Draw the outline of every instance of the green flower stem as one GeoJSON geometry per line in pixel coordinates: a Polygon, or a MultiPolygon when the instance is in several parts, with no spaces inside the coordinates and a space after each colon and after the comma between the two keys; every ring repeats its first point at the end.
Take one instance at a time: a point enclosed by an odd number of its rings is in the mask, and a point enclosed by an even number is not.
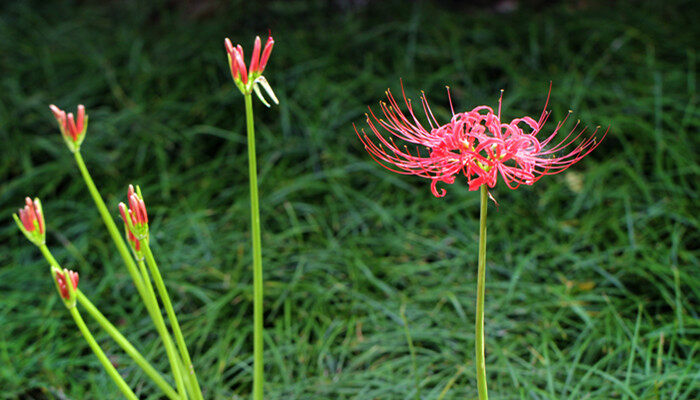
{"type": "Polygon", "coordinates": [[[263,360],[263,276],[260,221],[257,174],[252,95],[248,93],[244,95],[245,100],[249,169],[250,198],[251,202],[251,217],[253,260],[254,304],[254,365],[253,388],[253,400],[263,400],[264,367],[263,360]]]}
{"type": "Polygon", "coordinates": [[[149,245],[149,241],[146,239],[141,241],[148,266],[162,302],[164,306],[174,333],[175,339],[180,352],[181,357],[186,369],[186,374],[193,389],[194,398],[199,400],[203,399],[198,381],[183,335],[165,285],[149,245]]]}
{"type": "MultiPolygon", "coordinates": [[[[87,169],[84,161],[79,151],[75,151],[74,155],[78,166],[91,195],[106,226],[113,240],[142,299],[152,320],[158,330],[158,317],[162,318],[157,302],[151,302],[144,286],[144,282],[140,274],[125,242],[118,230],[106,206],[87,169]]],[[[174,379],[178,382],[177,378],[180,374],[178,369],[179,364],[171,361],[171,366],[174,379]]],[[[168,345],[162,334],[161,337],[167,353],[168,345]]],[[[178,390],[182,389],[178,384],[178,390]]],[[[182,390],[179,394],[183,395],[182,390]]]]}
{"type": "Polygon", "coordinates": [[[479,242],[477,287],[475,339],[476,361],[476,374],[479,400],[488,400],[485,365],[484,342],[484,309],[485,287],[486,238],[487,230],[486,224],[488,200],[488,190],[486,185],[482,185],[480,192],[481,196],[479,242]]]}
{"type": "Polygon", "coordinates": [[[69,310],[79,329],[93,351],[109,375],[113,380],[125,397],[131,400],[138,400],[137,396],[136,396],[126,383],[104,353],[90,332],[76,307],[71,307],[69,310]]]}
{"type": "Polygon", "coordinates": [[[180,396],[175,391],[160,374],[117,329],[106,318],[80,290],[76,290],[77,300],[92,317],[135,362],[153,381],[165,394],[170,400],[179,400],[180,396]]]}
{"type": "MultiPolygon", "coordinates": [[[[179,370],[182,377],[185,388],[189,396],[194,399],[201,399],[201,389],[199,393],[195,389],[191,377],[187,373],[188,369],[184,363],[181,357],[177,356],[177,360],[179,364],[179,370]]],[[[175,354],[178,353],[174,350],[175,354]]]]}
{"type": "Polygon", "coordinates": [[[39,248],[42,253],[50,265],[51,266],[57,268],[62,271],[62,268],[53,256],[48,248],[45,244],[42,244],[39,248]]]}
{"type": "Polygon", "coordinates": [[[106,206],[87,169],[83,159],[79,151],[75,151],[74,155],[78,166],[85,182],[103,220],[121,256],[136,287],[144,302],[146,297],[144,291],[143,282],[139,274],[135,263],[125,242],[115,224],[106,206]]]}
{"type": "Polygon", "coordinates": [[[185,393],[190,391],[186,388],[181,367],[180,360],[171,337],[168,331],[157,301],[146,267],[142,259],[138,263],[140,269],[147,294],[148,301],[150,309],[155,310],[154,315],[154,322],[157,330],[164,344],[179,395],[186,399],[187,395],[185,393]]]}

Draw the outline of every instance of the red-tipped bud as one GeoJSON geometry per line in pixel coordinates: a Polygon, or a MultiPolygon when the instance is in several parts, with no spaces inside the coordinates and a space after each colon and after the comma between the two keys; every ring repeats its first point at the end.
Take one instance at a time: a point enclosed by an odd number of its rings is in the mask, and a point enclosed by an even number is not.
{"type": "Polygon", "coordinates": [[[139,203],[138,201],[139,207],[139,212],[141,216],[142,220],[142,223],[148,224],[148,217],[144,201],[143,200],[139,198],[139,203]]]}
{"type": "Polygon", "coordinates": [[[26,196],[24,208],[19,209],[19,218],[16,213],[13,216],[18,227],[27,238],[33,243],[38,246],[45,244],[45,226],[43,214],[40,202],[38,198],[33,200],[26,196]]]}
{"type": "Polygon", "coordinates": [[[261,44],[261,40],[259,36],[256,36],[254,44],[254,47],[251,59],[250,67],[249,69],[252,75],[258,71],[258,68],[260,60],[261,44]]]}
{"type": "Polygon", "coordinates": [[[84,127],[85,113],[85,108],[82,104],[78,106],[77,127],[78,132],[82,132],[84,127]]]}
{"type": "Polygon", "coordinates": [[[27,231],[32,232],[37,228],[36,224],[37,218],[34,205],[30,197],[25,197],[25,207],[19,210],[21,219],[24,226],[27,231]]]}
{"type": "Polygon", "coordinates": [[[118,207],[119,209],[120,214],[124,222],[124,223],[128,225],[127,218],[127,214],[126,205],[123,203],[119,203],[118,207]]]}
{"type": "Polygon", "coordinates": [[[141,202],[138,198],[137,196],[132,196],[130,203],[134,205],[131,209],[132,212],[135,218],[136,218],[137,224],[143,224],[145,223],[145,219],[143,213],[143,209],[140,204],[141,202]]]}
{"type": "Polygon", "coordinates": [[[260,60],[259,69],[260,72],[263,72],[269,59],[274,43],[272,36],[269,36],[265,46],[260,60]]]}
{"type": "Polygon", "coordinates": [[[140,221],[140,219],[138,213],[139,209],[138,200],[137,196],[133,195],[132,195],[127,198],[129,205],[129,209],[133,214],[136,220],[135,222],[137,225],[140,221]]]}
{"type": "Polygon", "coordinates": [[[225,46],[227,53],[233,57],[234,55],[235,49],[232,43],[229,38],[225,38],[225,46]]]}
{"type": "Polygon", "coordinates": [[[74,142],[75,140],[76,142],[79,132],[75,122],[73,113],[68,113],[68,122],[67,126],[68,128],[67,130],[74,142]]]}
{"type": "Polygon", "coordinates": [[[235,80],[240,78],[240,73],[238,70],[238,66],[236,62],[235,61],[235,54],[234,56],[228,55],[230,70],[232,78],[235,80]]]}
{"type": "Polygon", "coordinates": [[[49,107],[52,112],[57,120],[62,125],[64,120],[65,122],[66,116],[65,112],[61,110],[56,106],[52,104],[49,107]]]}
{"type": "Polygon", "coordinates": [[[233,45],[229,38],[225,38],[225,46],[226,50],[232,77],[234,80],[239,78],[240,74],[237,64],[235,60],[237,52],[236,48],[233,45]]]}
{"type": "Polygon", "coordinates": [[[78,284],[79,280],[79,273],[64,268],[63,272],[56,272],[56,280],[60,295],[64,300],[70,300],[70,295],[69,290],[66,284],[67,280],[71,281],[74,290],[77,289],[78,284]]]}
{"type": "Polygon", "coordinates": [[[84,139],[87,126],[87,116],[85,113],[85,108],[82,104],[78,106],[77,117],[77,122],[73,113],[67,113],[51,103],[49,107],[58,123],[60,131],[70,150],[74,152],[78,151],[80,145],[84,139]]]}
{"type": "Polygon", "coordinates": [[[234,62],[236,63],[238,71],[240,72],[240,77],[244,85],[248,83],[248,74],[242,57],[240,53],[237,53],[234,62]]]}
{"type": "Polygon", "coordinates": [[[133,185],[129,185],[127,200],[128,206],[123,203],[119,203],[119,211],[124,222],[127,236],[132,245],[132,248],[135,252],[138,259],[143,255],[138,253],[140,248],[140,240],[147,240],[148,236],[148,215],[146,209],[145,203],[141,197],[140,190],[137,185],[136,190],[133,185]]]}
{"type": "MultiPolygon", "coordinates": [[[[274,43],[272,36],[270,34],[264,47],[259,36],[255,38],[252,54],[248,68],[246,67],[243,47],[239,44],[234,47],[233,43],[227,38],[225,40],[225,45],[228,55],[230,69],[234,81],[243,94],[249,94],[254,90],[265,104],[267,104],[260,93],[260,88],[258,84],[263,77],[261,75],[269,59],[274,43]]],[[[272,91],[267,87],[263,87],[268,92],[272,91]]]]}
{"type": "MultiPolygon", "coordinates": [[[[140,242],[129,228],[129,225],[134,226],[136,222],[132,212],[128,210],[124,203],[119,203],[119,211],[121,216],[124,223],[127,238],[132,246],[133,251],[136,253],[140,251],[140,242]]],[[[141,255],[137,254],[137,257],[141,257],[141,255]]]]}

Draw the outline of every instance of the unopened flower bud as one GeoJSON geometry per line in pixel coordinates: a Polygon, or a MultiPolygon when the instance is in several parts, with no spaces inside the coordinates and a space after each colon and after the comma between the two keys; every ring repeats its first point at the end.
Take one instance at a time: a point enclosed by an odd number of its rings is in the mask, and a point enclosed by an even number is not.
{"type": "Polygon", "coordinates": [[[76,292],[79,280],[79,276],[78,273],[71,270],[65,269],[62,270],[54,267],[52,270],[52,274],[54,277],[57,289],[66,306],[70,308],[74,307],[76,302],[76,292]],[[70,282],[70,285],[67,283],[70,282]]]}
{"type": "Polygon", "coordinates": [[[234,46],[228,37],[225,40],[225,47],[232,77],[236,85],[244,95],[250,94],[254,91],[265,105],[269,107],[268,102],[263,98],[259,85],[266,91],[275,104],[278,104],[278,100],[274,95],[270,86],[262,75],[270,56],[274,43],[272,36],[269,36],[263,49],[261,40],[258,35],[255,40],[249,67],[246,67],[243,49],[241,45],[234,46]]]}
{"type": "Polygon", "coordinates": [[[67,113],[51,103],[49,107],[57,121],[63,138],[70,150],[73,152],[79,151],[81,144],[85,137],[88,121],[88,117],[85,113],[85,108],[83,105],[79,105],[77,111],[77,118],[71,113],[65,114],[67,113]]]}
{"type": "Polygon", "coordinates": [[[40,200],[36,197],[33,201],[30,197],[25,197],[25,206],[21,209],[19,209],[19,216],[13,213],[13,217],[20,231],[33,243],[38,246],[45,244],[45,226],[43,213],[40,200]]]}

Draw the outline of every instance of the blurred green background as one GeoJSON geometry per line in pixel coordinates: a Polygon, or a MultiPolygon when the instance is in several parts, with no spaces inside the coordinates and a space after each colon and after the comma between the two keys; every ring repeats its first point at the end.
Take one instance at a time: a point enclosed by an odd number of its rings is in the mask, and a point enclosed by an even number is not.
{"type": "MultiPolygon", "coordinates": [[[[141,184],[148,206],[155,252],[175,302],[207,399],[241,399],[249,397],[252,377],[252,283],[243,99],[230,81],[223,44],[226,35],[250,52],[254,36],[272,31],[276,44],[265,74],[282,102],[277,108],[255,105],[265,266],[266,399],[475,399],[473,332],[479,198],[459,179],[441,200],[432,197],[427,180],[389,173],[373,162],[356,137],[352,124],[363,125],[367,105],[375,107],[387,88],[398,91],[401,77],[411,98],[425,90],[440,121],[450,118],[444,86],[450,85],[456,109],[465,110],[481,104],[496,105],[500,89],[505,89],[504,116],[539,115],[551,80],[553,119],[561,119],[570,108],[585,125],[611,127],[607,139],[595,152],[567,172],[511,192],[502,184],[492,191],[500,207],[490,206],[486,308],[487,368],[493,399],[696,399],[700,397],[698,215],[698,141],[697,76],[698,11],[692,1],[648,2],[532,2],[268,1],[207,1],[14,1],[0,7],[0,399],[120,399],[58,298],[42,255],[20,235],[10,218],[28,194],[43,200],[48,230],[47,242],[60,262],[81,272],[80,287],[161,371],[168,372],[167,358],[47,107],[50,102],[70,111],[85,103],[91,121],[82,153],[114,216],[129,183],[141,184]],[[415,345],[416,363],[412,364],[404,323],[415,345]]],[[[108,355],[141,398],[159,399],[159,393],[115,344],[90,323],[108,355]]]]}

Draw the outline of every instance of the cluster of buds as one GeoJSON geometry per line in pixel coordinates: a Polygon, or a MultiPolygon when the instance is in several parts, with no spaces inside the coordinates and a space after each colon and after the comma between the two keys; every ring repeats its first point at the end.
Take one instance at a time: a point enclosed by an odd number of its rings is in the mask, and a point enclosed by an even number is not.
{"type": "Polygon", "coordinates": [[[239,44],[234,47],[229,38],[225,38],[225,46],[232,77],[236,85],[244,95],[250,94],[254,91],[263,104],[270,108],[269,104],[265,99],[260,90],[260,86],[265,90],[268,95],[275,104],[280,104],[270,85],[262,74],[269,59],[274,43],[272,36],[269,36],[261,55],[261,40],[258,35],[255,39],[254,47],[250,62],[249,68],[245,67],[243,47],[239,44]]]}
{"type": "Polygon", "coordinates": [[[85,108],[83,105],[79,105],[77,111],[77,120],[72,113],[67,113],[53,104],[49,106],[57,121],[63,138],[70,150],[75,153],[79,150],[86,133],[88,121],[88,117],[85,113],[85,108]]]}
{"type": "Polygon", "coordinates": [[[22,233],[33,243],[38,246],[41,246],[45,244],[45,224],[40,200],[36,197],[32,202],[32,199],[26,196],[25,201],[25,205],[23,209],[19,209],[19,218],[16,213],[12,215],[22,233]]]}
{"type": "MultiPolygon", "coordinates": [[[[40,200],[36,197],[33,201],[30,197],[25,197],[25,207],[19,210],[19,215],[13,214],[15,220],[19,229],[31,242],[40,247],[45,245],[45,224],[40,200]]],[[[76,299],[75,292],[79,280],[78,273],[73,271],[56,267],[52,267],[51,270],[57,289],[66,306],[70,308],[75,306],[76,299]],[[72,286],[65,283],[68,281],[72,282],[72,286]]]]}
{"type": "Polygon", "coordinates": [[[148,216],[141,192],[140,187],[137,186],[135,191],[133,185],[129,185],[127,199],[129,206],[122,202],[118,206],[122,218],[124,222],[125,231],[128,241],[137,260],[142,260],[144,257],[142,250],[141,241],[148,239],[148,216]]]}
{"type": "Polygon", "coordinates": [[[78,273],[71,270],[65,269],[62,270],[53,266],[51,271],[55,281],[58,292],[61,297],[68,308],[74,307],[76,302],[76,292],[79,280],[79,276],[78,273]],[[66,284],[70,281],[71,285],[66,284]]]}

